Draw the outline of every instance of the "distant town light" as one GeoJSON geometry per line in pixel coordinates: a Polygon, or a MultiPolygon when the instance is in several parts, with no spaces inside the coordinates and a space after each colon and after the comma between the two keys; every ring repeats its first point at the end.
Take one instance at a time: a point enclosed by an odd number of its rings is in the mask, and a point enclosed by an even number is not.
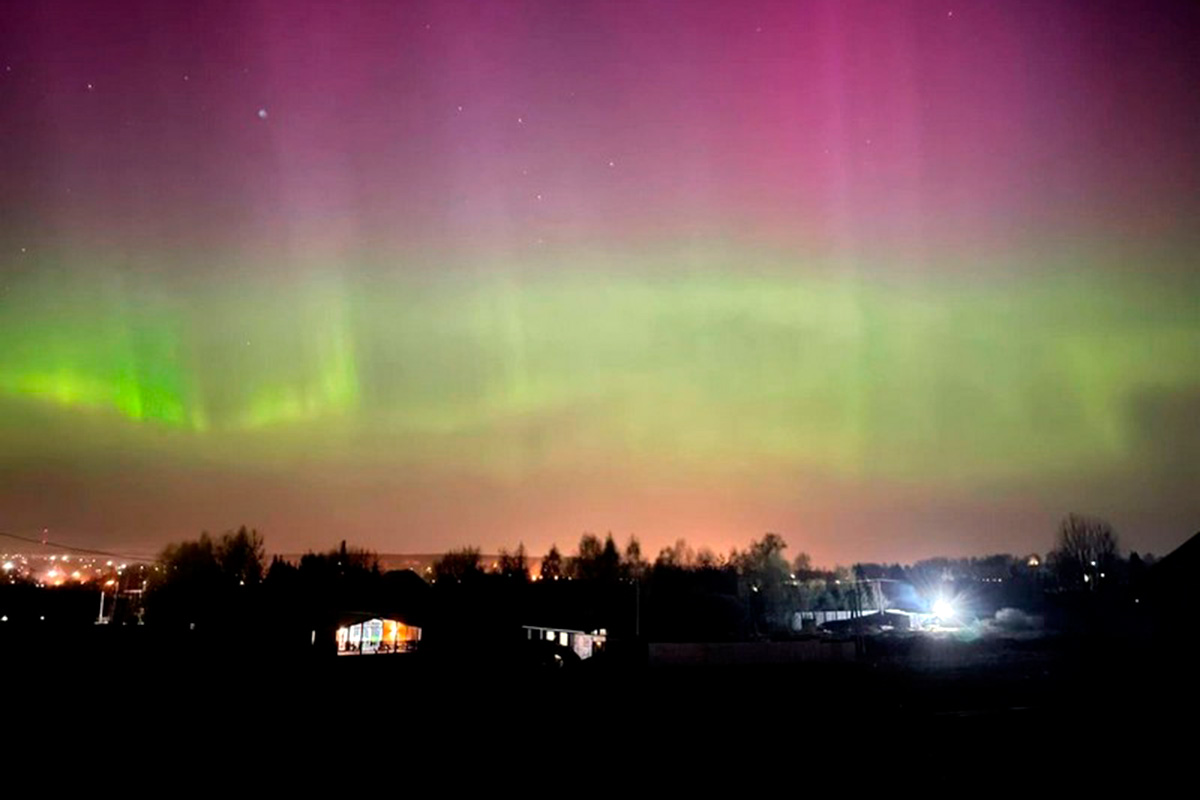
{"type": "Polygon", "coordinates": [[[16,567],[12,561],[5,561],[3,564],[3,570],[7,572],[12,570],[16,567]]]}
{"type": "Polygon", "coordinates": [[[1090,581],[1090,576],[1086,574],[1083,577],[1085,583],[1090,581]]]}

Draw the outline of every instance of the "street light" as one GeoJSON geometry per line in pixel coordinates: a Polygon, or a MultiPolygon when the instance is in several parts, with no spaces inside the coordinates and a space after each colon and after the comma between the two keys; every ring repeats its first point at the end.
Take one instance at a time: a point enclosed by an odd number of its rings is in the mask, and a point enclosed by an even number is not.
{"type": "Polygon", "coordinates": [[[934,615],[942,620],[948,620],[953,619],[956,613],[954,608],[951,602],[943,598],[938,598],[934,603],[932,609],[934,615]]]}
{"type": "Polygon", "coordinates": [[[100,588],[100,603],[97,624],[104,624],[104,607],[105,587],[112,586],[115,584],[115,580],[109,579],[103,583],[100,588]]]}

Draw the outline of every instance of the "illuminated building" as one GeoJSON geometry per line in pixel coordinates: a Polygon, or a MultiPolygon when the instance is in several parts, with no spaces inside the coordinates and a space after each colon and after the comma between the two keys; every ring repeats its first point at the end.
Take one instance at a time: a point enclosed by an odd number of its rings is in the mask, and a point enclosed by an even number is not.
{"type": "MultiPolygon", "coordinates": [[[[338,655],[368,655],[414,651],[421,639],[421,628],[404,622],[398,619],[360,614],[347,616],[336,630],[335,635],[338,655]]],[[[314,630],[314,644],[316,634],[314,630]]]]}
{"type": "Polygon", "coordinates": [[[556,646],[569,649],[575,653],[581,660],[589,658],[603,650],[607,642],[607,632],[604,628],[593,630],[590,634],[584,631],[561,628],[553,628],[533,626],[523,626],[528,641],[539,641],[548,642],[556,646]]]}

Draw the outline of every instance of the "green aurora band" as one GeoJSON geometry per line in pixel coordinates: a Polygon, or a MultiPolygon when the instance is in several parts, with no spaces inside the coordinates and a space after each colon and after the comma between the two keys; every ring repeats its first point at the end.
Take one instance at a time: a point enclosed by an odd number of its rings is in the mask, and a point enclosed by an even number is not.
{"type": "MultiPolygon", "coordinates": [[[[44,404],[181,432],[199,440],[237,443],[248,463],[314,448],[334,456],[371,451],[377,458],[513,479],[595,458],[652,476],[668,471],[717,475],[767,468],[807,470],[850,478],[933,480],[967,486],[1022,476],[1101,474],[1136,455],[1142,444],[1139,405],[1158,396],[1196,392],[1200,366],[1200,323],[1193,286],[1129,272],[1076,270],[1059,276],[1004,274],[956,282],[945,278],[881,282],[849,270],[809,273],[708,269],[680,272],[646,270],[483,270],[362,278],[346,272],[240,284],[236,295],[214,281],[181,289],[108,271],[49,270],[9,283],[0,301],[0,401],[44,404]]],[[[2,415],[0,434],[13,435],[11,415],[2,415]]]]}

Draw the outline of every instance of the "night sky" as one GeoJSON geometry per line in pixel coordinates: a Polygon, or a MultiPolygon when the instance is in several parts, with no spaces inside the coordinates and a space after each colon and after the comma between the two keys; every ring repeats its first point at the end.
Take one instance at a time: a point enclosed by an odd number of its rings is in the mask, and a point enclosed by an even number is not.
{"type": "Polygon", "coordinates": [[[61,2],[0,4],[0,530],[149,553],[171,540],[248,523],[278,552],[329,547],[343,539],[385,552],[432,552],[459,545],[573,546],[583,530],[639,535],[650,554],[679,536],[721,551],[773,530],[821,563],[1047,550],[1058,518],[1072,510],[1108,516],[1131,548],[1164,553],[1200,527],[1200,5],[1146,2],[502,2],[61,2]]]}

